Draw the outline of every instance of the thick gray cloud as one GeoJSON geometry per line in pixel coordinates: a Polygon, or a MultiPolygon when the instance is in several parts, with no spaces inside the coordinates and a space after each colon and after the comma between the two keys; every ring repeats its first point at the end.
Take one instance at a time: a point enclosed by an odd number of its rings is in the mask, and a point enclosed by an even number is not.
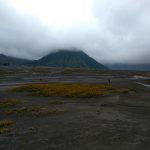
{"type": "Polygon", "coordinates": [[[105,63],[150,63],[150,41],[149,43],[150,35],[150,0],[76,0],[54,0],[56,1],[50,0],[0,0],[0,52],[8,55],[32,59],[37,59],[51,52],[61,48],[72,48],[81,49],[100,62],[105,63]]]}

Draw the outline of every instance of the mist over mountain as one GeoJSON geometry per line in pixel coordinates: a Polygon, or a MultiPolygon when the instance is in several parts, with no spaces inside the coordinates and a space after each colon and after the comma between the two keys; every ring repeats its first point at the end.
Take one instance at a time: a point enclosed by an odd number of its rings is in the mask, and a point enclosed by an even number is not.
{"type": "Polygon", "coordinates": [[[29,59],[38,59],[58,49],[72,49],[70,48],[82,49],[87,54],[99,62],[109,64],[119,63],[126,64],[150,64],[150,41],[149,43],[150,35],[150,0],[0,0],[0,53],[11,56],[29,59]]]}

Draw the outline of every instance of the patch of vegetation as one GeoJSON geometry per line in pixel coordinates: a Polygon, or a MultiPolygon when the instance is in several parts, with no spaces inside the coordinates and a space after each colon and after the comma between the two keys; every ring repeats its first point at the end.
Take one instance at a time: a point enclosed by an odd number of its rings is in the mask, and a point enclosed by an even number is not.
{"type": "Polygon", "coordinates": [[[6,114],[18,114],[27,112],[29,110],[25,107],[18,107],[20,108],[16,108],[10,109],[4,112],[6,112],[6,114]]]}
{"type": "Polygon", "coordinates": [[[131,89],[121,88],[123,89],[116,89],[117,92],[122,93],[129,93],[131,91],[135,91],[131,89]]]}
{"type": "Polygon", "coordinates": [[[53,105],[54,105],[64,104],[64,102],[60,100],[52,100],[48,102],[48,104],[53,105]]]}
{"type": "Polygon", "coordinates": [[[110,94],[118,92],[118,89],[109,85],[91,84],[72,84],[54,83],[50,83],[48,84],[29,84],[21,86],[11,89],[11,91],[16,92],[29,92],[33,95],[50,96],[68,97],[77,98],[86,98],[100,96],[110,95],[110,94]]]}
{"type": "Polygon", "coordinates": [[[6,111],[6,114],[25,114],[31,116],[41,116],[53,114],[61,113],[65,112],[65,110],[57,108],[51,107],[35,106],[25,106],[27,107],[18,108],[10,109],[6,111]]]}
{"type": "Polygon", "coordinates": [[[1,120],[0,123],[0,127],[3,127],[8,126],[13,124],[14,122],[10,120],[1,120]]]}
{"type": "Polygon", "coordinates": [[[0,134],[5,134],[10,132],[11,130],[7,127],[14,124],[14,122],[10,120],[1,120],[0,123],[0,134]]]}
{"type": "Polygon", "coordinates": [[[64,70],[60,72],[63,74],[67,74],[68,75],[73,73],[76,72],[76,69],[72,69],[68,68],[69,69],[64,69],[64,70]]]}
{"type": "Polygon", "coordinates": [[[3,108],[11,106],[15,106],[15,105],[23,103],[23,101],[16,99],[10,99],[8,100],[4,100],[0,101],[0,108],[3,108]]]}
{"type": "Polygon", "coordinates": [[[65,70],[64,68],[61,72],[62,74],[66,74],[70,75],[68,74],[79,73],[101,73],[104,71],[102,70],[93,69],[91,68],[92,69],[84,68],[67,68],[65,70]]]}
{"type": "Polygon", "coordinates": [[[8,128],[4,127],[2,128],[0,128],[0,134],[6,134],[11,132],[12,131],[8,128]]]}
{"type": "Polygon", "coordinates": [[[47,108],[45,107],[41,107],[39,108],[33,108],[31,111],[31,115],[35,116],[39,116],[43,115],[41,116],[45,115],[56,114],[60,113],[64,113],[65,111],[65,110],[57,108],[54,108],[50,107],[52,108],[48,107],[47,108]]]}
{"type": "Polygon", "coordinates": [[[147,80],[147,84],[150,84],[150,80],[147,80]]]}
{"type": "Polygon", "coordinates": [[[7,75],[8,73],[6,70],[0,69],[0,76],[7,75]]]}
{"type": "Polygon", "coordinates": [[[34,68],[30,69],[30,72],[37,73],[49,73],[53,72],[49,69],[51,68],[34,68]]]}

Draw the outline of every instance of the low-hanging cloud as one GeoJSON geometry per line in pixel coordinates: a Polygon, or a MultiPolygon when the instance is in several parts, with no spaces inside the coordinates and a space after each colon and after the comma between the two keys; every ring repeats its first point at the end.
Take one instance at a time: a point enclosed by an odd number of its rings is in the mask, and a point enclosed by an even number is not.
{"type": "Polygon", "coordinates": [[[55,0],[55,4],[53,0],[2,0],[0,2],[0,53],[1,53],[17,57],[32,59],[37,59],[49,53],[58,49],[81,49],[100,62],[105,63],[124,63],[139,64],[141,63],[150,64],[150,44],[149,40],[150,36],[150,1],[148,0],[101,0],[55,0]],[[30,7],[25,7],[26,4],[30,7]]]}

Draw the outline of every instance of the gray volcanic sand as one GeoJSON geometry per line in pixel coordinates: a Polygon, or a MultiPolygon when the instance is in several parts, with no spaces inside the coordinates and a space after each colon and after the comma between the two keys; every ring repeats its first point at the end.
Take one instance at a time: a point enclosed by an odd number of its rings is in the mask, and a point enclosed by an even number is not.
{"type": "Polygon", "coordinates": [[[9,99],[23,99],[27,104],[38,105],[47,105],[48,102],[52,100],[57,100],[65,102],[56,106],[66,110],[64,113],[47,115],[38,117],[15,114],[11,115],[6,115],[1,108],[0,111],[0,120],[7,119],[15,121],[15,124],[11,126],[11,133],[0,135],[0,150],[150,150],[150,88],[144,86],[137,83],[145,83],[150,76],[150,72],[138,72],[116,71],[93,71],[79,70],[67,72],[61,69],[52,69],[44,68],[48,71],[39,71],[32,68],[18,68],[14,69],[10,68],[2,68],[8,73],[0,74],[0,100],[9,99]],[[107,79],[110,79],[112,85],[118,87],[135,89],[127,93],[119,93],[104,97],[77,99],[54,97],[31,96],[27,93],[13,93],[7,90],[11,87],[13,87],[27,83],[46,83],[51,82],[74,83],[94,83],[107,84],[107,79]],[[148,78],[137,78],[143,76],[148,78]]]}

